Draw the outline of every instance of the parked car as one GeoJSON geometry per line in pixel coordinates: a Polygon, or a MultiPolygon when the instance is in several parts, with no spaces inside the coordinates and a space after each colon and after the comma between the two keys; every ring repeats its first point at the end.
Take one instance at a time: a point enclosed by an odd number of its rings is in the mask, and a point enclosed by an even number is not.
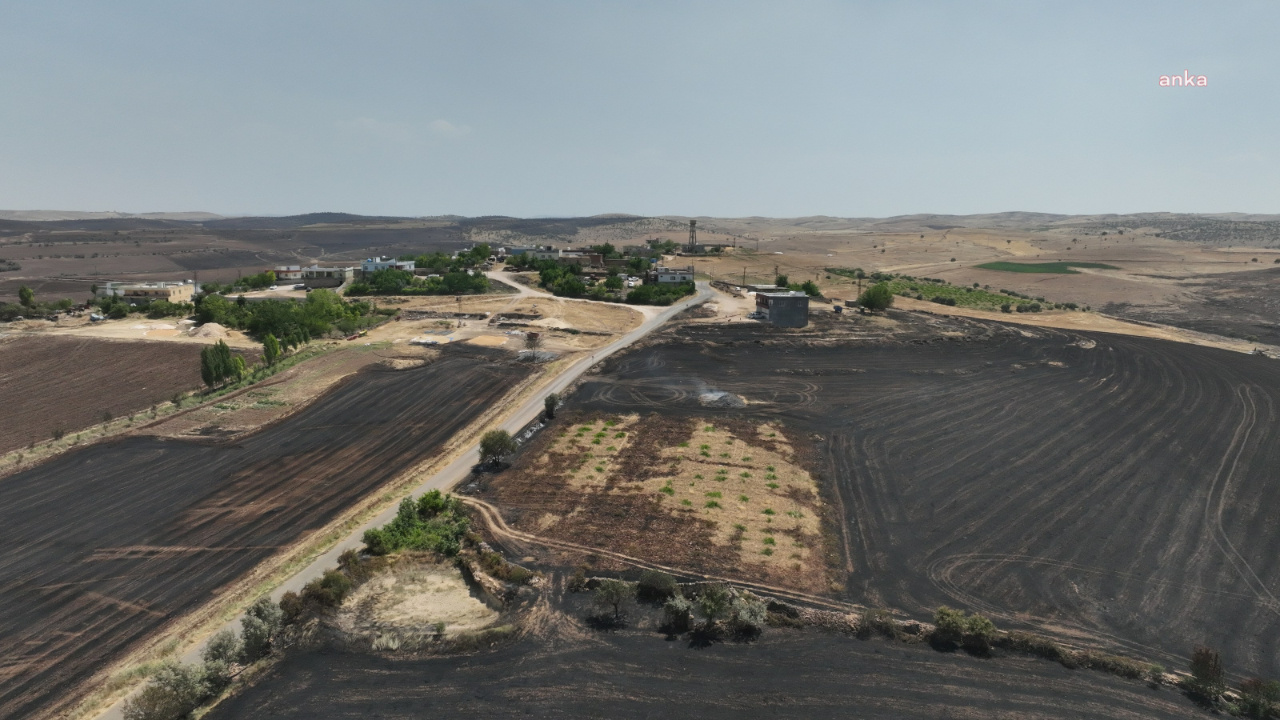
{"type": "Polygon", "coordinates": [[[278,289],[278,286],[276,285],[270,285],[268,289],[273,291],[278,289]]]}
{"type": "Polygon", "coordinates": [[[298,283],[293,286],[294,291],[295,290],[305,290],[307,286],[306,285],[305,283],[298,283]]]}

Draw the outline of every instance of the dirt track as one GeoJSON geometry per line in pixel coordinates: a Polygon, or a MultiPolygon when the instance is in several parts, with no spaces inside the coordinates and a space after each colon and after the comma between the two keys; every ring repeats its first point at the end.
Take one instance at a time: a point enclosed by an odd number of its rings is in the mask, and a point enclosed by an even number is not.
{"type": "Polygon", "coordinates": [[[997,326],[987,338],[980,331],[965,338],[798,347],[760,330],[692,327],[681,330],[674,340],[611,360],[601,378],[585,380],[569,405],[604,412],[663,412],[682,415],[725,413],[780,420],[791,428],[819,436],[844,509],[850,601],[900,608],[923,618],[944,602],[989,613],[1003,626],[1031,625],[1181,667],[1193,643],[1219,646],[1230,672],[1280,676],[1280,657],[1272,641],[1280,627],[1279,505],[1272,501],[1280,457],[1280,363],[1240,354],[1138,338],[997,326]],[[737,412],[706,408],[696,398],[708,387],[743,395],[750,403],[737,412]]]}
{"type": "Polygon", "coordinates": [[[86,447],[0,481],[0,541],[7,550],[0,560],[0,717],[25,717],[43,714],[74,701],[76,686],[171,620],[194,609],[270,555],[294,543],[412,465],[420,463],[501,396],[527,371],[513,364],[493,361],[498,354],[470,348],[450,348],[439,361],[412,370],[369,369],[350,379],[305,411],[231,445],[135,437],[86,447]]]}

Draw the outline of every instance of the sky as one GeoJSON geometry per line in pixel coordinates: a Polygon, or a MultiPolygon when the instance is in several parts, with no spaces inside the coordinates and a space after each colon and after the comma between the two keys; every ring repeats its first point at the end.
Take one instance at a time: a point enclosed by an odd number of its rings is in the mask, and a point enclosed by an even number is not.
{"type": "Polygon", "coordinates": [[[0,0],[0,208],[281,215],[325,211],[408,216],[439,215],[579,216],[608,213],[651,215],[880,217],[916,213],[1280,212],[1280,2],[957,2],[466,2],[326,1],[78,2],[0,0]],[[1159,77],[1205,75],[1206,87],[1159,87],[1159,77]]]}

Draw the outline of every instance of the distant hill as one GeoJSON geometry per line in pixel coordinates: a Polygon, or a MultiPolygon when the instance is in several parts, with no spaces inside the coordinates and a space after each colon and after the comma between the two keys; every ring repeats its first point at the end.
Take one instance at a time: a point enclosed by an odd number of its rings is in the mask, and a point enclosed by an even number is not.
{"type": "Polygon", "coordinates": [[[194,222],[220,219],[224,216],[206,212],[141,213],[137,214],[114,212],[54,211],[50,210],[0,210],[0,220],[36,222],[94,220],[136,218],[158,220],[169,220],[194,222]]]}

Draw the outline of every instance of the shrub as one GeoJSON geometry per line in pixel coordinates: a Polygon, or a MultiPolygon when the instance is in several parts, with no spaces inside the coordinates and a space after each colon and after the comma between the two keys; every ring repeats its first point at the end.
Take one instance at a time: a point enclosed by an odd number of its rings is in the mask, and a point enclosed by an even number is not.
{"type": "Polygon", "coordinates": [[[252,662],[271,653],[272,642],[283,623],[283,612],[279,606],[265,596],[260,598],[248,609],[242,622],[242,633],[243,657],[246,662],[252,662]]]}
{"type": "Polygon", "coordinates": [[[1267,681],[1257,678],[1251,678],[1242,682],[1239,687],[1241,695],[1241,700],[1239,705],[1241,712],[1251,717],[1262,718],[1270,717],[1276,710],[1276,704],[1280,699],[1280,682],[1274,681],[1267,681]]]}
{"type": "Polygon", "coordinates": [[[942,606],[935,612],[935,630],[933,634],[933,640],[935,644],[946,646],[960,645],[969,651],[978,654],[985,654],[989,651],[997,633],[995,625],[986,617],[978,614],[968,615],[963,611],[942,606]]]}
{"type": "Polygon", "coordinates": [[[693,602],[677,594],[667,600],[663,607],[664,626],[669,632],[680,633],[690,630],[692,625],[693,602]]]}
{"type": "Polygon", "coordinates": [[[205,647],[202,658],[206,663],[215,662],[223,663],[228,665],[240,661],[242,652],[242,643],[230,629],[224,629],[215,634],[208,642],[205,647]]]}
{"type": "Polygon", "coordinates": [[[300,595],[293,591],[287,591],[282,597],[279,603],[282,613],[282,622],[285,624],[292,624],[302,617],[305,612],[306,606],[300,595]]]}
{"type": "Polygon", "coordinates": [[[125,701],[123,712],[124,720],[179,720],[186,717],[211,694],[202,668],[174,663],[169,663],[162,666],[138,695],[125,701]]]}
{"type": "Polygon", "coordinates": [[[636,588],[639,599],[650,602],[662,602],[678,595],[678,586],[674,577],[669,574],[655,570],[645,570],[641,575],[636,588]]]}
{"type": "Polygon", "coordinates": [[[862,614],[857,627],[857,636],[863,639],[869,639],[874,632],[886,637],[896,639],[900,636],[900,629],[887,609],[879,608],[869,608],[862,614]]]}
{"type": "Polygon", "coordinates": [[[1219,652],[1204,646],[1195,646],[1189,665],[1192,676],[1189,681],[1189,689],[1212,700],[1218,698],[1225,688],[1225,676],[1219,652]]]}
{"type": "Polygon", "coordinates": [[[320,606],[331,608],[339,606],[353,587],[352,581],[343,573],[337,570],[328,570],[319,578],[315,578],[305,585],[301,594],[302,599],[320,606]]]}
{"type": "Polygon", "coordinates": [[[1070,667],[1076,667],[1073,657],[1053,640],[1043,636],[1020,631],[1012,631],[995,643],[999,647],[1033,655],[1059,662],[1070,667]]]}
{"type": "Polygon", "coordinates": [[[457,554],[461,547],[461,541],[470,525],[461,502],[453,497],[434,490],[425,494],[415,503],[410,497],[402,500],[395,519],[381,528],[372,528],[366,531],[363,538],[367,551],[373,555],[382,555],[404,549],[436,552],[451,557],[457,554]]]}
{"type": "Polygon", "coordinates": [[[705,627],[709,629],[713,628],[716,622],[730,610],[730,592],[727,586],[721,583],[715,583],[703,587],[698,598],[698,607],[705,620],[705,627]]]}
{"type": "Polygon", "coordinates": [[[861,306],[871,310],[884,310],[891,306],[893,301],[893,294],[886,283],[881,282],[868,288],[859,296],[858,301],[861,306]]]}
{"type": "Polygon", "coordinates": [[[1150,669],[1147,664],[1125,657],[1085,651],[1077,655],[1078,666],[1099,670],[1130,679],[1140,679],[1148,675],[1150,669]]]}
{"type": "Polygon", "coordinates": [[[735,631],[742,635],[758,635],[764,628],[767,617],[767,606],[765,602],[749,592],[744,592],[731,603],[731,623],[735,631]]]}

